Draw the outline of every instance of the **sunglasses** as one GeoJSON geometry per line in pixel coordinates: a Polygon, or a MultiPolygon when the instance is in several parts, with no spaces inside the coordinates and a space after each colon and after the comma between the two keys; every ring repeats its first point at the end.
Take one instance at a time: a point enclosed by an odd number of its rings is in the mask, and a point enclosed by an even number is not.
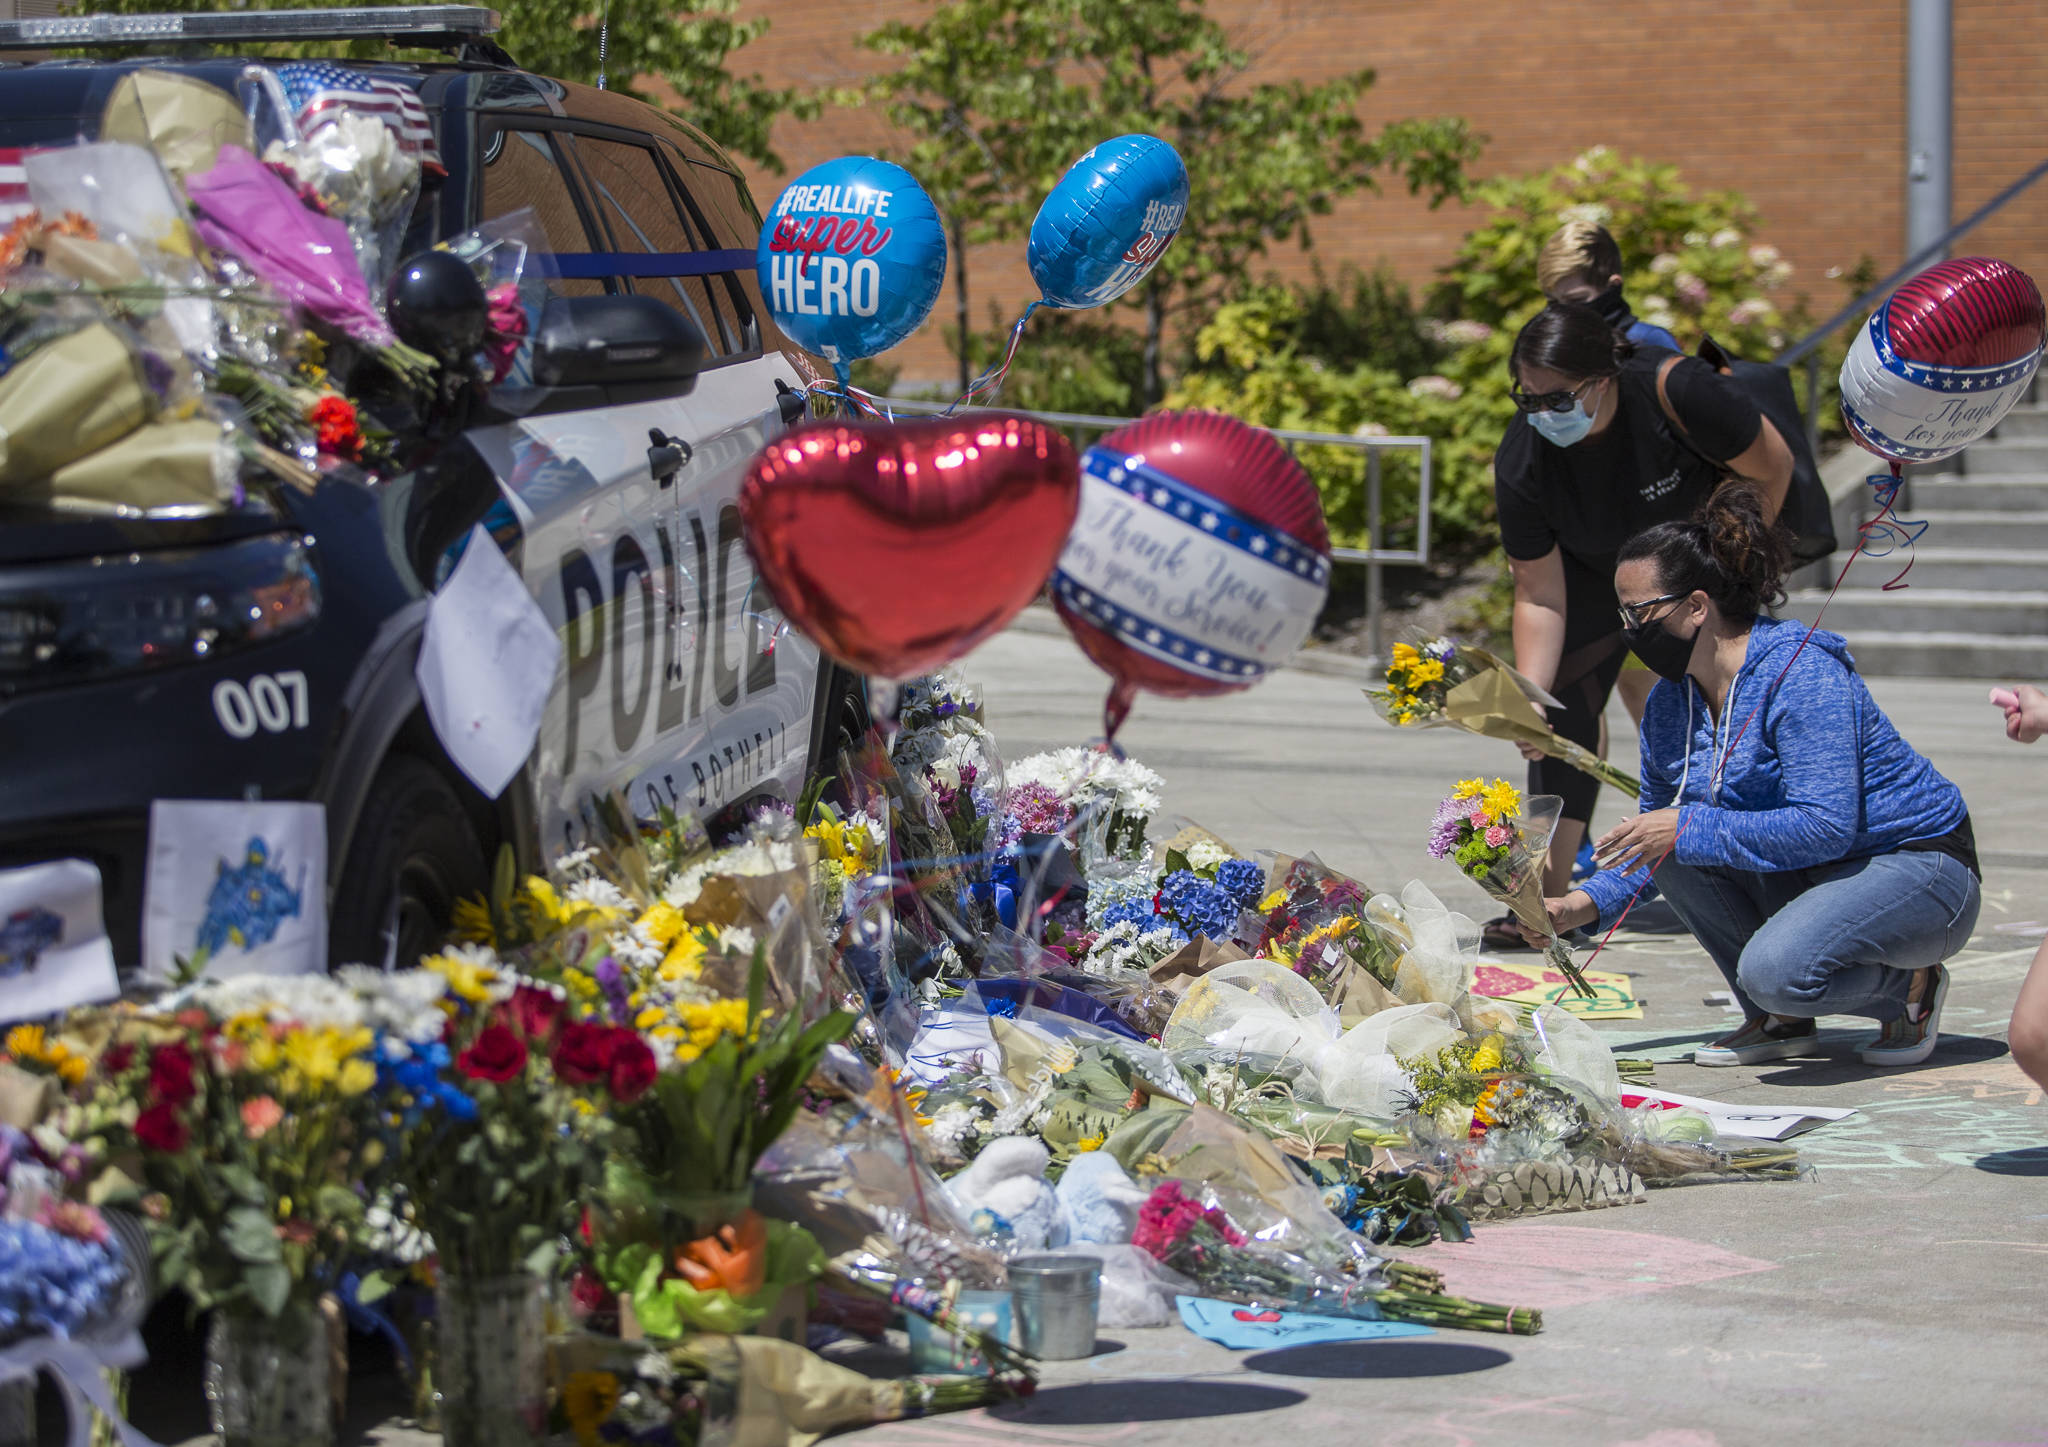
{"type": "Polygon", "coordinates": [[[1637,632],[1650,621],[1645,615],[1646,611],[1664,604],[1678,602],[1690,597],[1690,593],[1673,593],[1630,604],[1621,604],[1618,609],[1624,631],[1631,633],[1637,632]]]}
{"type": "Polygon", "coordinates": [[[1523,390],[1518,381],[1511,381],[1510,395],[1518,409],[1525,413],[1555,412],[1560,413],[1571,410],[1586,390],[1602,379],[1589,378],[1574,389],[1537,394],[1532,394],[1523,390]]]}

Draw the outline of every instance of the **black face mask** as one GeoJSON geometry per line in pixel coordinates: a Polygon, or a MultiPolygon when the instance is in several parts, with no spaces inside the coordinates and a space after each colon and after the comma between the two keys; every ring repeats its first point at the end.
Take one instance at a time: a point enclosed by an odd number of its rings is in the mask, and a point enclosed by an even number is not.
{"type": "Polygon", "coordinates": [[[1664,621],[1660,619],[1633,630],[1625,630],[1630,648],[1646,667],[1663,679],[1679,684],[1686,675],[1697,635],[1680,638],[1669,632],[1664,621]]]}
{"type": "Polygon", "coordinates": [[[1612,287],[1585,303],[1601,315],[1602,319],[1617,330],[1634,320],[1632,312],[1624,298],[1621,286],[1612,287]]]}

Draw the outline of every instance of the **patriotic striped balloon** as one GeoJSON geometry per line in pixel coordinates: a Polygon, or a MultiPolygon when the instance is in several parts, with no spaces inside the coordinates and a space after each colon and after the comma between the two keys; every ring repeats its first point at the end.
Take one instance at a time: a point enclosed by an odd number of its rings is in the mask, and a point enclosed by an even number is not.
{"type": "Polygon", "coordinates": [[[1988,258],[1961,258],[1937,264],[1905,283],[1881,306],[1854,340],[1840,372],[1841,407],[1851,435],[1861,446],[1892,463],[1929,463],[1953,456],[1989,432],[2026,390],[2040,362],[2048,327],[2041,294],[2029,276],[2004,262],[1988,258]]]}
{"type": "Polygon", "coordinates": [[[1113,737],[1139,689],[1172,696],[1210,695],[1248,688],[1293,653],[1311,630],[1328,590],[1331,545],[1317,489],[1302,467],[1269,434],[1221,413],[1155,412],[1106,436],[1083,458],[1080,511],[1051,583],[1055,607],[1084,652],[1114,680],[1105,718],[1113,737]]]}

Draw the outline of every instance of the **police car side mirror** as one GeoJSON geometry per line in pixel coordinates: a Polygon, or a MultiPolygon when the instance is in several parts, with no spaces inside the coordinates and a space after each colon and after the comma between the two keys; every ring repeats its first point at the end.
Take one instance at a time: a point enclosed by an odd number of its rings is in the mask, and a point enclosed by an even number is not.
{"type": "Polygon", "coordinates": [[[686,395],[704,364],[708,348],[703,332],[684,315],[655,297],[635,293],[548,298],[534,338],[533,367],[535,382],[544,387],[628,388],[642,395],[686,395]]]}

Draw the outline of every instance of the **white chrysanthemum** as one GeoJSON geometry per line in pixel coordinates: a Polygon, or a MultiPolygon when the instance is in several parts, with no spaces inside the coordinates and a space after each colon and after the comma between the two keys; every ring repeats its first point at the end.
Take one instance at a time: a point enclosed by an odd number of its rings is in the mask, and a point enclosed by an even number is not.
{"type": "Polygon", "coordinates": [[[1233,857],[1227,849],[1212,840],[1199,840],[1189,847],[1185,855],[1190,869],[1201,874],[1211,874],[1224,862],[1233,857]]]}
{"type": "Polygon", "coordinates": [[[607,938],[607,946],[616,962],[628,969],[638,971],[652,970],[660,965],[666,954],[665,949],[654,941],[640,925],[636,924],[626,929],[614,932],[607,938]]]}
{"type": "Polygon", "coordinates": [[[602,909],[607,909],[629,914],[633,912],[632,902],[614,883],[600,876],[578,880],[569,887],[566,898],[569,903],[602,909]]]}
{"type": "Polygon", "coordinates": [[[598,851],[593,847],[586,847],[558,857],[554,863],[555,871],[566,877],[577,877],[597,859],[598,851]]]}
{"type": "Polygon", "coordinates": [[[926,1134],[934,1143],[942,1146],[957,1147],[976,1126],[976,1113],[966,1104],[954,1101],[938,1110],[923,1128],[926,1134]]]}
{"type": "Polygon", "coordinates": [[[433,971],[417,969],[389,972],[366,966],[343,966],[337,975],[341,983],[355,993],[362,1003],[366,1023],[392,1040],[424,1045],[440,1038],[447,1018],[439,1006],[448,989],[446,979],[433,971]]]}
{"type": "Polygon", "coordinates": [[[324,975],[281,976],[250,974],[227,979],[203,981],[194,991],[191,999],[220,1017],[255,1012],[280,1022],[296,1021],[310,1028],[356,1029],[365,1024],[365,1004],[348,985],[324,975]]]}
{"type": "Polygon", "coordinates": [[[720,876],[757,877],[787,872],[796,868],[796,850],[791,842],[761,836],[720,852],[698,862],[677,876],[663,892],[664,902],[684,910],[700,896],[705,880],[720,876]]]}
{"type": "Polygon", "coordinates": [[[719,943],[721,951],[730,955],[751,956],[757,945],[757,938],[753,930],[741,926],[733,926],[720,930],[719,943]]]}

